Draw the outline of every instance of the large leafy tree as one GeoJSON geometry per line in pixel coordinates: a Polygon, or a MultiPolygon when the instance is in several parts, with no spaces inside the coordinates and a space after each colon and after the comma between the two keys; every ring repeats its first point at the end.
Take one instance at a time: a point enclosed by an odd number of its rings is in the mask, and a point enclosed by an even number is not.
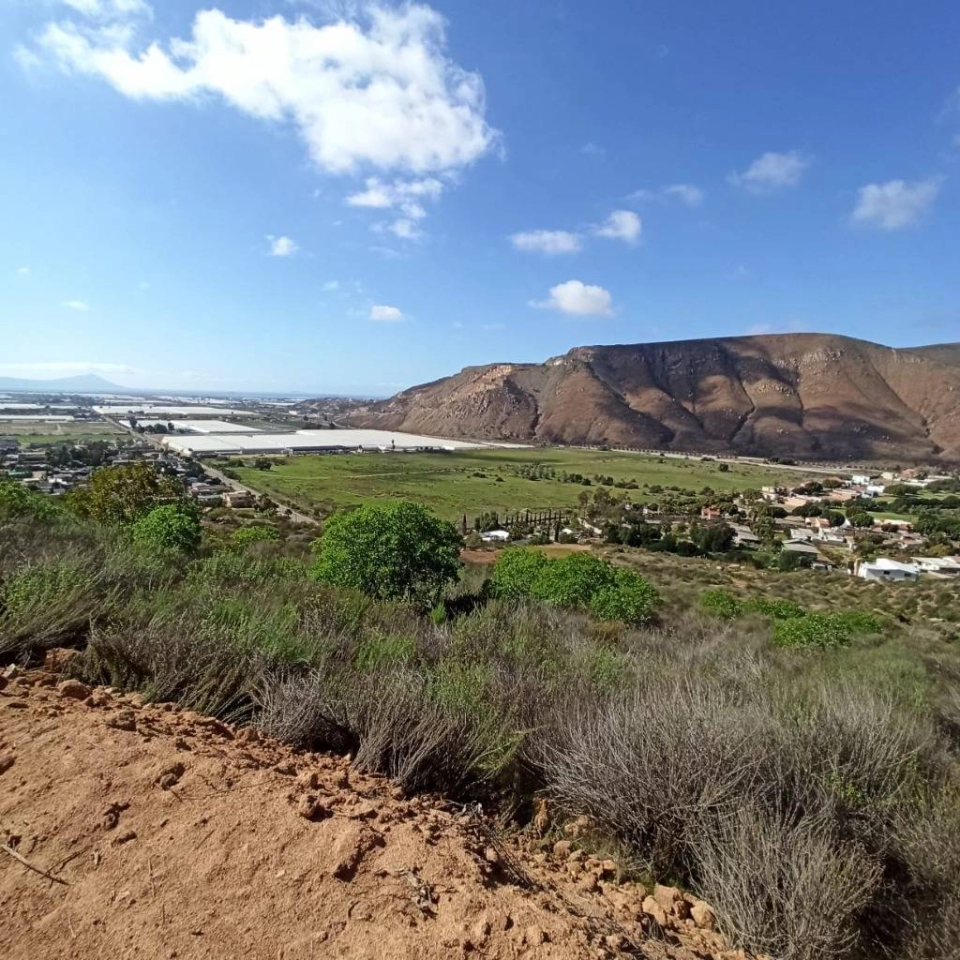
{"type": "Polygon", "coordinates": [[[356,589],[379,599],[408,601],[423,605],[435,603],[444,587],[458,578],[461,564],[459,556],[463,541],[453,525],[436,517],[421,505],[403,501],[380,504],[368,504],[350,512],[340,512],[330,519],[316,545],[318,551],[312,574],[319,580],[334,586],[356,589]]]}
{"type": "Polygon", "coordinates": [[[132,523],[159,505],[184,502],[185,496],[183,485],[177,479],[159,473],[148,462],[138,462],[133,464],[107,467],[95,471],[88,486],[70,493],[67,498],[69,506],[78,514],[104,524],[121,525],[132,523]]]}

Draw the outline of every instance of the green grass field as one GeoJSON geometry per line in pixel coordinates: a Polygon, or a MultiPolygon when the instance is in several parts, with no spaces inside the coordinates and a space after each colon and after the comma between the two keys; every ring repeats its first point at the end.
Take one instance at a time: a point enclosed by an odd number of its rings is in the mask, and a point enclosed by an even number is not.
{"type": "Polygon", "coordinates": [[[371,500],[405,498],[423,503],[448,520],[489,511],[503,512],[527,509],[573,507],[582,491],[593,488],[548,479],[532,480],[515,475],[516,467],[540,464],[560,472],[610,476],[619,481],[635,481],[642,489],[629,491],[636,503],[656,499],[656,494],[642,488],[644,484],[698,490],[708,485],[719,492],[800,481],[803,473],[747,464],[731,464],[725,473],[715,461],[667,459],[624,453],[548,448],[543,449],[466,451],[454,453],[366,454],[305,456],[290,458],[267,471],[246,467],[234,469],[240,481],[253,488],[308,511],[317,508],[328,510],[357,505],[371,500]]]}
{"type": "Polygon", "coordinates": [[[27,421],[11,422],[0,421],[0,437],[14,438],[22,444],[34,444],[47,445],[64,442],[72,442],[81,440],[114,438],[126,432],[109,423],[101,421],[88,422],[84,421],[59,423],[31,422],[27,421]]]}

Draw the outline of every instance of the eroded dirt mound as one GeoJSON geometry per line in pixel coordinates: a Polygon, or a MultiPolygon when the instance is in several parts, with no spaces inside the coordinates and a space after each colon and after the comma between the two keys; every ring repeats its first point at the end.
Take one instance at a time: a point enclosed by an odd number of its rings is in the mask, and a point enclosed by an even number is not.
{"type": "Polygon", "coordinates": [[[596,958],[634,954],[651,958],[738,958],[742,953],[724,950],[707,907],[664,887],[648,892],[636,883],[617,883],[613,864],[588,858],[567,840],[542,853],[525,841],[503,841],[476,815],[432,798],[404,799],[389,782],[357,774],[342,757],[304,753],[169,705],[144,705],[136,695],[121,696],[37,671],[0,682],[0,942],[4,958],[55,958],[333,958],[596,958]]]}

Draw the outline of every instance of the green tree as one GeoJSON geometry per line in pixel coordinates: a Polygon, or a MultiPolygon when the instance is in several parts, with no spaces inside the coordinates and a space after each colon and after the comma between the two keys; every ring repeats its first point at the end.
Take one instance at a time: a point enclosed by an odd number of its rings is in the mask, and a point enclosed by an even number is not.
{"type": "Polygon", "coordinates": [[[328,521],[323,533],[316,543],[317,557],[312,569],[313,576],[320,581],[334,586],[356,589],[379,599],[408,601],[432,607],[446,585],[458,578],[461,564],[459,557],[462,541],[453,524],[436,517],[421,505],[403,501],[365,505],[351,512],[339,512],[328,521]]]}
{"type": "Polygon", "coordinates": [[[167,504],[155,508],[134,522],[131,531],[134,542],[140,547],[156,552],[164,552],[171,551],[190,554],[196,552],[201,543],[201,525],[197,509],[190,502],[180,504],[167,504]]]}
{"type": "Polygon", "coordinates": [[[575,553],[561,559],[546,563],[532,585],[532,595],[534,599],[564,608],[587,609],[594,595],[602,587],[615,584],[614,568],[608,563],[589,553],[575,553]]]}
{"type": "Polygon", "coordinates": [[[181,483],[174,478],[158,473],[151,464],[143,462],[126,465],[105,467],[95,471],[88,486],[72,492],[66,498],[68,506],[77,514],[104,524],[121,525],[131,523],[150,512],[153,508],[166,503],[184,503],[186,494],[181,483]]]}
{"type": "Polygon", "coordinates": [[[873,518],[871,514],[863,510],[858,510],[850,513],[847,518],[852,526],[856,528],[866,529],[873,526],[873,518]]]}
{"type": "Polygon", "coordinates": [[[16,481],[0,480],[0,518],[11,518],[28,516],[43,520],[50,520],[60,512],[51,498],[31,490],[16,481]]]}

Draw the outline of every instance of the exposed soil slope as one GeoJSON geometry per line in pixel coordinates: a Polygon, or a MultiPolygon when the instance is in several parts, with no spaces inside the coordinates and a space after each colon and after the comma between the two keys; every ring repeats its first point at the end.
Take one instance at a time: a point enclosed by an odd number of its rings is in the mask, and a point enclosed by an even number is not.
{"type": "Polygon", "coordinates": [[[0,876],[0,943],[8,960],[151,958],[450,958],[604,958],[634,952],[637,956],[683,960],[743,957],[742,953],[723,950],[707,907],[666,888],[656,889],[656,901],[635,883],[616,883],[610,866],[569,851],[562,840],[551,854],[534,853],[530,844],[501,841],[481,819],[434,799],[404,799],[385,781],[358,775],[343,758],[303,753],[174,707],[143,705],[136,696],[120,697],[45,673],[31,673],[0,684],[0,876]]]}
{"type": "Polygon", "coordinates": [[[829,334],[790,334],[632,345],[582,347],[541,364],[504,364],[467,368],[454,376],[405,391],[388,400],[362,407],[347,417],[355,425],[421,432],[440,436],[504,439],[813,458],[879,458],[960,460],[960,344],[898,349],[829,334]]]}

